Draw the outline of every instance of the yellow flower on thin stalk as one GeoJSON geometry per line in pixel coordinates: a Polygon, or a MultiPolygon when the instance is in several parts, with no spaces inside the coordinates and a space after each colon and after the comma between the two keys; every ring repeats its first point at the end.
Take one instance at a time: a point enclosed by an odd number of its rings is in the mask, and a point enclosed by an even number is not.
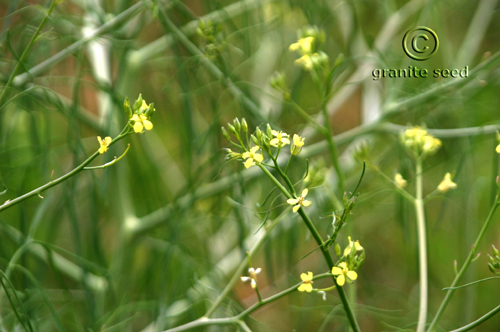
{"type": "Polygon", "coordinates": [[[245,152],[242,154],[242,158],[245,159],[244,165],[247,169],[252,166],[263,161],[263,155],[256,152],[261,148],[259,146],[255,146],[250,149],[250,151],[245,152]]]}
{"type": "Polygon", "coordinates": [[[339,286],[343,286],[344,285],[346,280],[350,283],[357,279],[357,274],[355,271],[351,271],[347,268],[347,264],[345,262],[341,262],[338,266],[339,267],[333,267],[332,270],[332,274],[336,276],[337,276],[336,281],[339,286]]]}
{"type": "Polygon", "coordinates": [[[440,192],[446,193],[447,191],[451,189],[455,189],[457,186],[458,185],[451,180],[451,175],[448,171],[448,173],[446,173],[443,179],[437,188],[440,192]]]}
{"type": "Polygon", "coordinates": [[[276,147],[280,147],[290,143],[290,141],[288,137],[289,135],[285,133],[280,131],[272,130],[272,134],[276,137],[272,139],[269,143],[271,145],[276,147]]]}
{"type": "Polygon", "coordinates": [[[300,197],[296,198],[292,198],[287,200],[287,203],[291,205],[294,205],[293,210],[294,213],[296,213],[301,206],[307,207],[311,205],[312,203],[311,201],[305,200],[305,196],[306,197],[308,193],[308,189],[307,188],[303,190],[300,197]]]}
{"type": "Polygon", "coordinates": [[[301,151],[304,144],[304,142],[305,138],[303,138],[296,134],[294,134],[293,137],[293,143],[291,147],[291,151],[292,155],[298,155],[301,151]]]}
{"type": "Polygon", "coordinates": [[[143,131],[143,129],[149,130],[153,129],[153,125],[151,121],[148,120],[148,117],[142,114],[141,115],[135,114],[134,114],[131,119],[131,120],[135,122],[133,126],[134,130],[135,133],[139,133],[143,131]]]}
{"type": "Polygon", "coordinates": [[[99,136],[97,136],[97,140],[98,140],[100,146],[99,150],[98,150],[100,154],[102,154],[108,151],[108,148],[112,140],[111,136],[110,138],[109,136],[104,138],[104,140],[99,136]]]}
{"type": "Polygon", "coordinates": [[[312,282],[313,284],[312,278],[313,280],[313,273],[309,271],[307,272],[309,273],[302,273],[300,277],[301,277],[303,283],[298,287],[298,291],[302,292],[306,291],[307,292],[311,292],[313,289],[312,282]]]}

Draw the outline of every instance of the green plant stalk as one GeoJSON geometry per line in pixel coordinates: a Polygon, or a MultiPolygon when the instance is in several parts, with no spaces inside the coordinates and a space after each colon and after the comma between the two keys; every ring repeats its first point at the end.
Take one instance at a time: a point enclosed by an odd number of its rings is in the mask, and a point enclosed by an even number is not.
{"type": "MultiPolygon", "coordinates": [[[[162,332],[179,332],[203,326],[218,325],[239,325],[241,321],[250,314],[265,305],[281,298],[297,290],[297,288],[303,283],[301,282],[285,290],[256,303],[239,314],[235,316],[231,317],[223,318],[209,318],[203,317],[199,319],[189,323],[164,331],[162,332]]],[[[315,280],[327,277],[333,277],[332,273],[324,273],[313,277],[313,280],[315,280]]]]}
{"type": "Polygon", "coordinates": [[[50,5],[45,15],[37,29],[33,35],[26,48],[23,52],[21,56],[9,78],[0,95],[0,107],[2,106],[6,95],[7,95],[7,91],[12,84],[13,81],[21,67],[22,67],[25,60],[36,40],[41,30],[45,24],[49,17],[52,11],[55,7],[58,1],[53,0],[50,5]]]}
{"type": "MultiPolygon", "coordinates": [[[[310,231],[321,250],[321,251],[330,270],[336,265],[328,249],[322,244],[324,244],[323,240],[312,222],[304,211],[302,207],[298,211],[303,220],[310,231]]],[[[355,332],[359,332],[360,330],[359,326],[356,320],[352,309],[343,288],[337,285],[335,277],[332,277],[341,300],[351,327],[355,332]]],[[[263,166],[259,164],[259,166],[270,179],[274,182],[287,198],[293,198],[290,194],[270,172],[263,166]]],[[[281,174],[285,175],[281,171],[280,175],[281,174]]],[[[276,168],[279,170],[279,167],[276,168]]]]}
{"type": "Polygon", "coordinates": [[[14,78],[13,83],[14,86],[18,86],[23,84],[33,77],[37,76],[44,72],[57,63],[63,60],[68,56],[73,54],[87,43],[95,38],[96,38],[113,30],[123,22],[139,13],[144,6],[144,1],[140,1],[132,6],[93,31],[91,35],[84,37],[42,62],[32,68],[27,72],[18,75],[14,78]]]}
{"type": "Polygon", "coordinates": [[[500,198],[500,188],[497,194],[496,199],[482,228],[474,244],[471,249],[467,258],[459,272],[456,276],[450,287],[453,287],[447,293],[440,306],[427,331],[431,332],[435,331],[438,323],[453,295],[456,289],[454,289],[458,284],[464,275],[467,269],[471,263],[476,253],[476,251],[488,227],[491,222],[493,216],[500,203],[499,196],[500,198]]]}
{"type": "MultiPolygon", "coordinates": [[[[80,165],[68,173],[60,177],[25,194],[7,202],[0,206],[0,212],[9,208],[29,198],[34,196],[39,195],[44,191],[49,189],[61,183],[75,175],[81,171],[85,169],[85,167],[93,161],[96,157],[100,155],[99,151],[96,151],[80,165]]],[[[115,143],[124,137],[130,134],[129,129],[129,124],[127,124],[121,134],[116,137],[110,142],[109,147],[115,143]]]]}
{"type": "MultiPolygon", "coordinates": [[[[207,318],[211,316],[219,306],[232,288],[237,281],[240,280],[240,275],[244,269],[244,268],[248,266],[247,259],[244,259],[236,269],[232,277],[218,297],[204,316],[207,318]]],[[[277,217],[273,220],[269,227],[265,228],[265,232],[263,236],[258,240],[249,251],[248,254],[251,257],[260,249],[265,240],[272,230],[291,208],[291,206],[286,209],[277,217]]]]}
{"type": "Polygon", "coordinates": [[[499,305],[492,310],[475,321],[470,323],[469,324],[462,327],[449,332],[461,332],[468,331],[476,327],[492,317],[499,312],[500,312],[500,305],[499,305]]]}
{"type": "Polygon", "coordinates": [[[420,302],[418,321],[417,332],[421,332],[425,331],[425,327],[427,314],[428,298],[427,262],[426,226],[425,223],[424,204],[423,199],[423,184],[422,163],[422,159],[419,157],[416,162],[416,197],[414,204],[416,212],[417,222],[418,245],[419,249],[419,269],[420,289],[419,304],[420,302]]]}

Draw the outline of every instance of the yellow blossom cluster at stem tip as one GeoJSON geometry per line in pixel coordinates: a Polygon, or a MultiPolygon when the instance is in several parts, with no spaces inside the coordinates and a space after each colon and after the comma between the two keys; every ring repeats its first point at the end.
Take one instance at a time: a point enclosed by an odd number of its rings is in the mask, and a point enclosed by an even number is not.
{"type": "Polygon", "coordinates": [[[418,155],[425,154],[429,154],[434,152],[441,147],[442,143],[441,141],[430,134],[428,134],[427,130],[422,128],[418,126],[414,126],[413,128],[406,129],[401,138],[404,145],[409,149],[414,151],[418,155]]]}
{"type": "Polygon", "coordinates": [[[321,52],[313,52],[314,44],[316,41],[315,37],[309,36],[308,37],[300,38],[296,43],[292,43],[289,47],[289,51],[298,51],[301,55],[300,59],[295,60],[295,64],[300,66],[307,70],[312,70],[315,65],[319,65],[324,64],[328,62],[328,57],[325,53],[321,52]]]}
{"type": "Polygon", "coordinates": [[[344,256],[348,256],[351,252],[351,251],[354,247],[356,250],[356,251],[360,251],[364,249],[363,248],[360,244],[358,240],[357,240],[354,242],[352,241],[350,236],[348,236],[349,245],[345,248],[344,252],[344,256]]]}
{"type": "Polygon", "coordinates": [[[104,140],[99,136],[97,136],[97,140],[98,140],[100,146],[98,150],[100,154],[102,154],[108,151],[108,148],[111,142],[112,142],[112,138],[110,137],[109,136],[104,138],[104,140]]]}
{"type": "Polygon", "coordinates": [[[241,279],[244,282],[250,281],[251,282],[251,286],[252,288],[256,288],[257,284],[257,273],[258,275],[261,271],[261,268],[254,269],[252,267],[248,269],[249,276],[242,276],[241,279]]]}
{"type": "Polygon", "coordinates": [[[300,276],[303,283],[298,287],[298,291],[302,292],[306,291],[307,292],[311,292],[313,289],[312,282],[313,284],[312,278],[313,280],[313,273],[309,271],[307,272],[309,273],[302,273],[301,276],[300,276]]]}
{"type": "Polygon", "coordinates": [[[258,146],[254,146],[249,151],[242,154],[242,158],[245,160],[244,165],[247,169],[252,166],[263,161],[263,155],[256,152],[261,148],[258,146]]]}
{"type": "Polygon", "coordinates": [[[311,205],[312,204],[310,201],[306,200],[305,199],[308,193],[308,189],[307,188],[302,191],[301,196],[300,196],[297,198],[291,198],[287,200],[287,203],[291,205],[294,205],[293,210],[294,213],[296,213],[301,206],[307,207],[311,205]]]}
{"type": "Polygon", "coordinates": [[[354,271],[350,271],[347,266],[346,262],[341,262],[337,267],[333,267],[332,270],[332,274],[336,276],[336,281],[339,286],[344,286],[345,282],[346,281],[350,283],[357,279],[357,273],[354,271]]]}
{"type": "Polygon", "coordinates": [[[457,184],[453,182],[451,178],[451,174],[449,172],[447,173],[446,173],[443,179],[437,188],[439,192],[445,193],[451,189],[455,189],[457,186],[457,184]]]}

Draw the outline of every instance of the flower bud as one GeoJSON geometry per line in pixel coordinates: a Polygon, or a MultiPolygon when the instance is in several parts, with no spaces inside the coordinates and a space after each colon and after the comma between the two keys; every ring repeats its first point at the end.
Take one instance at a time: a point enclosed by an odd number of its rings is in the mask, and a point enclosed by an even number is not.
{"type": "Polygon", "coordinates": [[[496,257],[500,260],[500,254],[498,249],[493,245],[492,244],[492,249],[495,256],[496,257]]]}
{"type": "Polygon", "coordinates": [[[256,146],[260,146],[260,143],[258,139],[253,134],[252,133],[251,138],[253,142],[256,146]]]}
{"type": "Polygon", "coordinates": [[[133,114],[128,97],[126,97],[124,103],[124,110],[129,120],[131,118],[133,114]]]}
{"type": "Polygon", "coordinates": [[[237,132],[240,132],[241,128],[241,125],[238,119],[239,118],[235,118],[233,121],[234,127],[237,132]]]}
{"type": "Polygon", "coordinates": [[[492,264],[490,263],[488,263],[488,267],[491,272],[496,274],[496,272],[492,264]]]}
{"type": "Polygon", "coordinates": [[[133,106],[133,111],[135,112],[140,109],[143,103],[143,101],[142,94],[139,94],[139,96],[136,100],[133,106]]]}
{"type": "Polygon", "coordinates": [[[155,111],[156,111],[154,107],[154,103],[151,103],[148,107],[144,113],[144,115],[149,118],[150,118],[155,111]]]}
{"type": "Polygon", "coordinates": [[[273,135],[272,133],[272,129],[270,125],[269,126],[269,122],[266,127],[266,132],[268,137],[272,137],[273,135]]]}
{"type": "Polygon", "coordinates": [[[260,127],[256,127],[256,129],[255,134],[258,140],[261,141],[262,139],[262,133],[260,129],[258,128],[260,127]]]}
{"type": "Polygon", "coordinates": [[[223,127],[225,126],[221,127],[221,130],[224,137],[229,141],[231,141],[230,136],[225,127],[223,127]]]}
{"type": "Polygon", "coordinates": [[[339,244],[337,243],[339,242],[335,242],[334,248],[335,252],[335,254],[338,256],[336,257],[341,257],[341,248],[339,244]]]}
{"type": "Polygon", "coordinates": [[[234,126],[229,123],[227,124],[228,126],[229,132],[234,135],[237,136],[238,136],[238,134],[234,126]]]}
{"type": "Polygon", "coordinates": [[[248,126],[246,121],[245,118],[242,118],[241,125],[244,132],[247,133],[248,131],[248,126]]]}

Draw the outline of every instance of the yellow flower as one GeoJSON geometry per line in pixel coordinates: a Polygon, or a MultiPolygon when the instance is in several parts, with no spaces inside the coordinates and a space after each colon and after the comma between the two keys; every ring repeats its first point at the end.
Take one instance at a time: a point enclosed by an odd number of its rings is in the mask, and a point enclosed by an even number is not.
{"type": "Polygon", "coordinates": [[[394,180],[397,186],[397,187],[402,188],[406,187],[407,183],[407,182],[402,176],[400,173],[397,173],[395,176],[394,180]]]}
{"type": "Polygon", "coordinates": [[[438,186],[437,188],[439,191],[444,193],[451,189],[453,189],[457,187],[457,184],[452,181],[451,179],[451,175],[449,172],[445,174],[444,178],[438,186]]]}
{"type": "Polygon", "coordinates": [[[246,152],[242,154],[242,158],[246,160],[244,163],[244,165],[247,169],[252,166],[255,165],[256,162],[259,163],[263,161],[263,155],[261,154],[255,153],[259,150],[260,146],[255,146],[251,148],[249,152],[246,152]]]}
{"type": "Polygon", "coordinates": [[[301,66],[306,70],[312,70],[313,66],[313,59],[310,54],[306,54],[304,55],[298,59],[295,60],[295,64],[301,66]]]}
{"type": "Polygon", "coordinates": [[[333,267],[332,270],[332,274],[337,276],[336,281],[339,286],[343,286],[344,285],[346,280],[350,283],[357,279],[357,273],[354,271],[349,271],[345,262],[343,262],[338,265],[338,267],[333,267]]]}
{"type": "Polygon", "coordinates": [[[291,151],[292,155],[298,155],[301,151],[304,144],[304,142],[305,138],[303,138],[295,134],[293,136],[293,143],[291,147],[291,151]]]}
{"type": "Polygon", "coordinates": [[[314,37],[308,37],[304,38],[300,38],[297,42],[290,45],[289,50],[292,51],[297,51],[297,50],[302,54],[310,54],[312,51],[312,45],[314,42],[314,37]]]}
{"type": "Polygon", "coordinates": [[[353,247],[357,250],[355,251],[360,251],[364,249],[361,245],[360,245],[358,240],[355,242],[352,241],[350,236],[348,236],[349,244],[345,249],[344,252],[344,256],[348,256],[351,252],[351,250],[353,247]]]}
{"type": "Polygon", "coordinates": [[[496,148],[496,152],[500,154],[500,143],[496,148]]]}
{"type": "Polygon", "coordinates": [[[258,268],[254,270],[254,268],[249,268],[248,271],[249,275],[248,277],[244,276],[240,277],[243,282],[251,281],[251,286],[252,288],[256,288],[257,284],[257,274],[261,272],[261,268],[258,268]]]}
{"type": "Polygon", "coordinates": [[[154,127],[153,126],[152,122],[148,120],[148,118],[144,115],[142,115],[134,114],[131,119],[131,120],[135,122],[133,127],[135,133],[139,133],[143,131],[144,127],[146,130],[150,130],[154,127]]]}
{"type": "Polygon", "coordinates": [[[112,140],[112,138],[108,136],[109,137],[105,137],[104,141],[100,136],[97,136],[97,139],[100,145],[100,146],[99,150],[98,150],[100,154],[107,152],[109,146],[112,140]]]}
{"type": "Polygon", "coordinates": [[[422,148],[424,152],[429,153],[431,153],[437,150],[442,144],[440,140],[432,136],[428,135],[424,137],[424,143],[422,148]]]}
{"type": "Polygon", "coordinates": [[[301,276],[300,276],[303,282],[298,288],[298,291],[303,292],[303,291],[310,292],[313,290],[313,285],[312,287],[313,280],[312,282],[313,277],[313,273],[309,271],[307,272],[309,273],[302,273],[301,276]]]}
{"type": "Polygon", "coordinates": [[[290,141],[288,137],[288,134],[281,132],[282,131],[279,132],[275,130],[272,130],[272,134],[276,137],[272,139],[269,143],[269,144],[274,146],[276,147],[280,147],[290,143],[290,141]]]}
{"type": "Polygon", "coordinates": [[[305,199],[308,193],[308,189],[307,188],[303,190],[301,196],[295,199],[293,198],[287,200],[287,203],[291,205],[295,205],[293,208],[293,212],[296,213],[301,206],[307,207],[311,205],[311,202],[305,199]]]}

